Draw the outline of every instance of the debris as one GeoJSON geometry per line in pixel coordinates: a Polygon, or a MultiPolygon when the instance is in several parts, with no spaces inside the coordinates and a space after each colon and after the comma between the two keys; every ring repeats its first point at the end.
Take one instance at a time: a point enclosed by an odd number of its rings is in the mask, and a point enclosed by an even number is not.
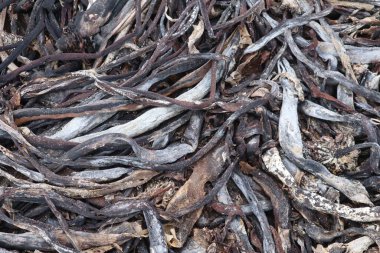
{"type": "Polygon", "coordinates": [[[380,54],[380,1],[298,0],[177,0],[3,0],[0,6],[0,252],[152,252],[244,252],[255,253],[336,252],[359,253],[379,251],[380,191],[380,54]]]}

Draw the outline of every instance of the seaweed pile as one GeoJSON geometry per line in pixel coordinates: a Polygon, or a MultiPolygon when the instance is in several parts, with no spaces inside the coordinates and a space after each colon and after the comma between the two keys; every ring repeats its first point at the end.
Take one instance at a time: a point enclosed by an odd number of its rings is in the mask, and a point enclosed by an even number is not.
{"type": "Polygon", "coordinates": [[[380,90],[380,1],[298,0],[59,0],[3,0],[0,4],[0,114],[0,252],[184,252],[338,253],[380,252],[380,145],[380,90]]]}

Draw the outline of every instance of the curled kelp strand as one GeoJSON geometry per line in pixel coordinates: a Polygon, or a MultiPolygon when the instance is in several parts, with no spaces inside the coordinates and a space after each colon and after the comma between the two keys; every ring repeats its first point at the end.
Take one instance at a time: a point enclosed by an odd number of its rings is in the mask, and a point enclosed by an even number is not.
{"type": "MultiPolygon", "coordinates": [[[[283,99],[280,113],[279,124],[279,138],[280,144],[286,153],[290,153],[297,157],[302,157],[303,147],[300,129],[298,123],[298,115],[297,111],[298,105],[298,100],[295,89],[291,82],[293,82],[286,77],[282,77],[280,81],[283,88],[283,99]]],[[[287,71],[286,66],[284,70],[287,71]]]]}
{"type": "Polygon", "coordinates": [[[300,110],[301,108],[302,112],[311,117],[317,118],[322,120],[326,120],[334,122],[351,122],[354,118],[354,116],[348,115],[342,115],[333,111],[330,110],[322,106],[308,100],[304,100],[300,105],[300,110]]]}
{"type": "Polygon", "coordinates": [[[298,187],[295,180],[283,164],[277,148],[272,148],[263,155],[263,161],[265,165],[265,169],[287,186],[289,187],[289,192],[294,200],[307,207],[321,212],[340,216],[340,217],[359,222],[371,222],[380,220],[380,207],[374,207],[352,208],[346,205],[334,203],[327,199],[315,193],[302,189],[298,187]]]}
{"type": "Polygon", "coordinates": [[[275,246],[272,235],[271,235],[268,221],[263,211],[259,205],[258,207],[258,201],[252,189],[249,185],[244,175],[235,173],[232,177],[235,183],[242,192],[245,197],[250,204],[251,207],[254,214],[260,223],[260,227],[264,237],[263,242],[263,250],[266,252],[276,252],[275,246]]]}

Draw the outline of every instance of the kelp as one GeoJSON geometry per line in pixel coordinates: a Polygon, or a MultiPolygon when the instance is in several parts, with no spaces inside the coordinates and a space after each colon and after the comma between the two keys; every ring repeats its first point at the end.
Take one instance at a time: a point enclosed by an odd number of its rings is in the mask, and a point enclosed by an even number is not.
{"type": "Polygon", "coordinates": [[[362,253],[379,251],[380,189],[380,129],[380,73],[380,33],[378,16],[380,5],[378,1],[292,0],[267,1],[259,0],[160,0],[18,0],[0,1],[0,252],[7,252],[174,252],[259,252],[263,253],[332,252],[362,253]]]}

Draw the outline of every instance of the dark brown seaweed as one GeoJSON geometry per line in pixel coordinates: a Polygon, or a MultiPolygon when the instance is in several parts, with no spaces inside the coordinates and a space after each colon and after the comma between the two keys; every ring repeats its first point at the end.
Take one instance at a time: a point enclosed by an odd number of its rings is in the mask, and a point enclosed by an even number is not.
{"type": "Polygon", "coordinates": [[[376,0],[347,1],[329,0],[69,0],[3,0],[0,6],[0,252],[99,252],[204,253],[208,252],[287,253],[351,253],[378,252],[380,243],[378,224],[380,220],[380,112],[380,2],[376,0]]]}

